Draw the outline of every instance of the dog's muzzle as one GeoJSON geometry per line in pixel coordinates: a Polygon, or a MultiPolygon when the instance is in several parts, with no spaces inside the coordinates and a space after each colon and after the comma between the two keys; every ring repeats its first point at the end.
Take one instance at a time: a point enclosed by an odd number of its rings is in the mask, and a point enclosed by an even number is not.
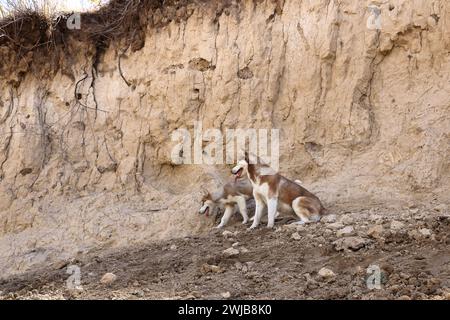
{"type": "Polygon", "coordinates": [[[240,179],[242,175],[243,169],[242,167],[236,168],[237,167],[233,168],[231,172],[232,172],[233,175],[235,175],[235,180],[240,179]]]}
{"type": "Polygon", "coordinates": [[[205,216],[209,216],[209,206],[204,206],[199,210],[199,214],[205,214],[205,216]]]}

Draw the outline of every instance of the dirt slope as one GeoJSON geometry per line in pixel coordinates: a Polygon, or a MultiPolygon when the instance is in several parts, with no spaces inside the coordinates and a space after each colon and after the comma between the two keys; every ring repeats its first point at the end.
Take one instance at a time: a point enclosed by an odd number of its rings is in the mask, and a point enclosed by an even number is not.
{"type": "Polygon", "coordinates": [[[396,220],[392,223],[392,212],[377,210],[338,214],[336,221],[333,216],[325,218],[326,222],[302,226],[283,225],[280,221],[275,231],[263,228],[253,231],[248,231],[238,223],[224,231],[218,230],[204,236],[185,238],[132,247],[125,250],[113,250],[89,254],[65,263],[26,274],[0,282],[1,299],[188,299],[349,299],[450,299],[450,216],[437,211],[427,212],[413,208],[395,212],[396,220]],[[82,290],[68,290],[66,283],[69,276],[66,271],[69,264],[80,266],[82,290]],[[380,268],[381,290],[369,290],[367,286],[367,268],[373,264],[380,268]],[[118,279],[110,284],[101,284],[100,279],[106,273],[114,273],[118,279]],[[233,247],[240,252],[229,257],[222,251],[233,247]],[[345,240],[354,248],[341,249],[339,242],[345,240]],[[325,267],[331,270],[335,275],[322,274],[318,271],[325,267]],[[375,232],[369,230],[375,226],[383,228],[375,232]],[[349,233],[342,230],[353,227],[354,231],[349,233]]]}
{"type": "Polygon", "coordinates": [[[450,205],[450,183],[450,1],[444,0],[401,0],[379,1],[343,0],[205,0],[141,1],[115,0],[112,9],[83,16],[81,30],[66,30],[64,18],[54,25],[35,18],[2,25],[9,33],[0,40],[0,278],[29,271],[91,251],[119,248],[178,237],[204,235],[211,225],[206,221],[199,223],[196,214],[203,187],[214,190],[230,176],[227,165],[175,165],[170,157],[174,144],[170,136],[176,129],[185,128],[192,132],[194,122],[201,121],[204,129],[251,128],[280,130],[280,172],[290,178],[300,179],[327,205],[357,212],[375,207],[399,209],[413,204],[431,210],[438,204],[450,205]],[[379,5],[381,28],[367,27],[372,15],[368,4],[379,5]],[[98,28],[103,22],[107,23],[108,30],[98,28]]]}

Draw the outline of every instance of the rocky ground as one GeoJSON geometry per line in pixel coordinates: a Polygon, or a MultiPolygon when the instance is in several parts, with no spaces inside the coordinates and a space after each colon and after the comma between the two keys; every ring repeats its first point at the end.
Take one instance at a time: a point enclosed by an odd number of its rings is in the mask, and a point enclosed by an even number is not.
{"type": "Polygon", "coordinates": [[[183,238],[107,252],[92,253],[81,258],[16,277],[2,280],[0,284],[0,299],[406,299],[450,299],[450,216],[445,206],[428,210],[412,207],[396,211],[375,209],[352,212],[338,212],[327,216],[319,223],[300,226],[278,223],[275,230],[268,230],[262,226],[257,230],[249,231],[237,222],[224,230],[215,230],[204,236],[183,238]],[[81,288],[69,289],[67,285],[73,279],[67,272],[70,265],[77,265],[80,269],[81,288]],[[368,278],[380,280],[380,289],[368,288],[368,278]]]}

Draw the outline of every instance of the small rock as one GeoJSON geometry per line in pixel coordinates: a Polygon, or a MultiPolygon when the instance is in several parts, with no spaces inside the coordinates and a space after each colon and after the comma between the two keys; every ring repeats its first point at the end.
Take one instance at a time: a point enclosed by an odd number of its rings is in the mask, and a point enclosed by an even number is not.
{"type": "Polygon", "coordinates": [[[222,269],[218,266],[214,265],[210,265],[206,263],[202,265],[201,269],[202,273],[206,274],[207,273],[221,273],[222,271],[222,269]]]}
{"type": "Polygon", "coordinates": [[[372,227],[367,231],[367,234],[369,237],[377,239],[381,237],[381,235],[383,232],[383,226],[381,225],[376,225],[372,227]]]}
{"type": "Polygon", "coordinates": [[[111,273],[107,273],[103,275],[100,281],[103,284],[107,284],[107,285],[112,283],[117,280],[117,276],[115,274],[111,273]]]}
{"type": "Polygon", "coordinates": [[[368,240],[361,237],[355,236],[357,237],[347,237],[339,239],[333,242],[334,247],[337,251],[341,251],[347,249],[351,250],[356,251],[364,247],[368,242],[368,240]]]}
{"type": "Polygon", "coordinates": [[[336,233],[336,234],[338,237],[349,236],[354,234],[354,230],[353,226],[347,226],[343,228],[338,230],[336,233]]]}
{"type": "Polygon", "coordinates": [[[241,253],[248,253],[249,251],[247,248],[243,247],[241,247],[240,250],[241,253]]]}
{"type": "Polygon", "coordinates": [[[422,236],[427,237],[425,238],[431,237],[432,233],[431,230],[424,228],[423,228],[419,230],[419,232],[422,236]]]}
{"type": "Polygon", "coordinates": [[[411,300],[411,297],[407,296],[408,295],[404,295],[400,297],[399,296],[398,300],[411,300]]]}
{"type": "Polygon", "coordinates": [[[170,250],[173,251],[177,250],[177,246],[174,244],[170,246],[170,250]]]}
{"type": "Polygon", "coordinates": [[[230,231],[226,230],[221,234],[226,238],[228,238],[233,236],[233,233],[230,231]]]}
{"type": "Polygon", "coordinates": [[[336,214],[328,214],[330,215],[326,215],[321,218],[321,221],[324,223],[332,223],[336,222],[337,218],[336,214]]]}
{"type": "Polygon", "coordinates": [[[326,279],[334,278],[335,277],[335,273],[330,269],[324,267],[319,270],[318,274],[321,278],[326,279]]]}
{"type": "Polygon", "coordinates": [[[223,253],[226,257],[230,257],[237,256],[239,254],[239,250],[232,247],[229,248],[223,251],[223,253]]]}
{"type": "Polygon", "coordinates": [[[327,224],[327,228],[329,228],[333,230],[338,230],[343,228],[344,226],[345,225],[339,222],[334,222],[336,223],[332,223],[328,225],[327,224]]]}
{"type": "Polygon", "coordinates": [[[229,299],[231,297],[231,293],[228,291],[226,292],[221,293],[221,296],[225,299],[229,299]]]}
{"type": "Polygon", "coordinates": [[[143,297],[145,295],[143,290],[135,290],[131,293],[134,295],[138,297],[143,297]]]}
{"type": "Polygon", "coordinates": [[[399,221],[394,221],[396,220],[392,221],[390,225],[390,229],[393,231],[398,231],[403,229],[404,227],[404,223],[403,223],[399,221]]]}
{"type": "Polygon", "coordinates": [[[412,230],[408,232],[408,236],[413,239],[418,240],[421,238],[420,233],[416,230],[412,230]]]}
{"type": "Polygon", "coordinates": [[[352,224],[354,219],[353,219],[352,215],[348,214],[341,216],[340,222],[345,225],[352,224]]]}
{"type": "Polygon", "coordinates": [[[301,240],[301,238],[302,238],[298,232],[296,232],[292,234],[291,237],[292,239],[297,240],[301,240]]]}
{"type": "Polygon", "coordinates": [[[448,210],[448,206],[445,204],[439,204],[441,205],[436,205],[438,206],[434,207],[434,210],[442,213],[446,213],[450,210],[448,210]]]}

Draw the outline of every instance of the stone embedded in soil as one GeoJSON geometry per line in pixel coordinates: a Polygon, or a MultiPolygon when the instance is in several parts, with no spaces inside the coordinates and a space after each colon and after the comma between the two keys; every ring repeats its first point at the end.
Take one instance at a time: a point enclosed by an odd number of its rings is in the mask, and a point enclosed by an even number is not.
{"type": "Polygon", "coordinates": [[[320,269],[318,273],[319,277],[320,277],[324,279],[330,279],[335,277],[336,275],[332,270],[324,267],[320,269]]]}
{"type": "Polygon", "coordinates": [[[301,238],[302,238],[298,232],[296,232],[292,234],[291,237],[292,239],[297,240],[301,240],[301,238]]]}
{"type": "Polygon", "coordinates": [[[219,266],[215,265],[210,265],[206,263],[202,265],[201,269],[202,273],[206,274],[207,273],[221,273],[223,271],[219,266]]]}
{"type": "Polygon", "coordinates": [[[240,250],[240,252],[244,253],[248,253],[249,251],[247,248],[243,247],[241,247],[240,250]]]}
{"type": "Polygon", "coordinates": [[[227,257],[231,257],[239,255],[239,250],[232,247],[229,248],[223,251],[223,254],[227,257]]]}
{"type": "Polygon", "coordinates": [[[422,237],[421,236],[420,233],[416,230],[412,230],[408,232],[408,236],[413,239],[418,240],[422,237]]]}
{"type": "Polygon", "coordinates": [[[422,236],[427,237],[431,237],[432,233],[431,230],[424,228],[423,228],[419,230],[419,232],[422,236]]]}
{"type": "Polygon", "coordinates": [[[233,236],[233,233],[230,231],[226,230],[221,234],[226,238],[228,238],[233,236]]]}
{"type": "Polygon", "coordinates": [[[329,214],[331,215],[327,215],[321,218],[321,221],[324,223],[332,223],[336,222],[337,218],[336,214],[329,214]]]}
{"type": "Polygon", "coordinates": [[[405,226],[404,223],[403,223],[399,221],[394,221],[396,220],[392,221],[390,225],[390,229],[393,231],[399,231],[403,229],[404,229],[405,226]]]}
{"type": "Polygon", "coordinates": [[[173,245],[170,246],[170,250],[173,251],[177,250],[177,246],[173,244],[173,245]]]}
{"type": "Polygon", "coordinates": [[[112,283],[116,281],[117,280],[117,276],[115,274],[111,273],[107,273],[103,275],[100,281],[103,284],[107,284],[107,285],[112,283]]]}
{"type": "Polygon", "coordinates": [[[338,230],[344,227],[345,227],[345,225],[339,222],[337,222],[327,225],[327,228],[329,228],[333,230],[338,230]]]}
{"type": "Polygon", "coordinates": [[[353,215],[348,214],[341,216],[340,222],[345,225],[346,225],[350,224],[354,222],[354,220],[352,216],[353,215]]]}
{"type": "Polygon", "coordinates": [[[384,230],[382,225],[376,225],[372,227],[367,231],[367,235],[372,238],[379,239],[381,236],[384,230]]]}
{"type": "Polygon", "coordinates": [[[441,204],[436,206],[435,205],[434,210],[442,213],[447,213],[449,210],[448,206],[445,204],[441,204]]]}
{"type": "Polygon", "coordinates": [[[338,230],[336,233],[337,236],[340,237],[354,235],[355,231],[353,226],[347,226],[343,228],[338,230]]]}
{"type": "Polygon", "coordinates": [[[368,244],[368,240],[361,237],[356,236],[354,237],[347,237],[339,239],[333,242],[334,247],[337,251],[341,251],[346,249],[356,251],[362,248],[367,244],[368,244]]]}
{"type": "Polygon", "coordinates": [[[225,292],[221,293],[221,296],[225,299],[229,299],[231,297],[231,293],[227,291],[228,292],[225,292]]]}

